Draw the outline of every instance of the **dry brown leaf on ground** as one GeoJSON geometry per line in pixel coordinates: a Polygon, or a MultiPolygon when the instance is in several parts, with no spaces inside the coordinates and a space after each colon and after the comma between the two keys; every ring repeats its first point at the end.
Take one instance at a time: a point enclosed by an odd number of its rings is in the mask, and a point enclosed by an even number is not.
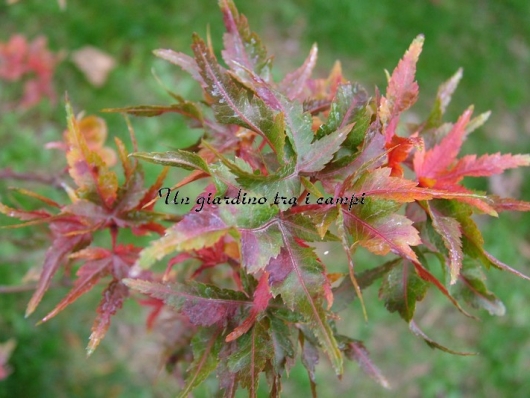
{"type": "Polygon", "coordinates": [[[71,58],[73,62],[81,71],[93,86],[100,87],[104,85],[107,80],[109,73],[116,67],[116,62],[113,57],[93,46],[84,46],[78,50],[74,51],[71,58]]]}

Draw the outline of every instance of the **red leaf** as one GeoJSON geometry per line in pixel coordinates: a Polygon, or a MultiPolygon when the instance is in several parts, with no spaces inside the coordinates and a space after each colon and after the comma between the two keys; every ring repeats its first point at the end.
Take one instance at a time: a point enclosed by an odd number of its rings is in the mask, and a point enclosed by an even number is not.
{"type": "Polygon", "coordinates": [[[530,166],[530,155],[516,155],[495,153],[491,155],[483,155],[477,159],[477,155],[467,155],[462,158],[452,167],[443,173],[439,173],[439,176],[436,178],[438,183],[444,184],[457,183],[465,176],[471,176],[475,177],[488,176],[501,173],[505,170],[522,166],[530,166]]]}
{"type": "Polygon", "coordinates": [[[146,326],[147,330],[152,330],[155,322],[162,310],[165,305],[163,301],[159,299],[154,298],[150,298],[145,300],[138,300],[139,304],[143,306],[148,306],[153,307],[147,318],[146,322],[146,326]]]}
{"type": "Polygon", "coordinates": [[[44,317],[41,322],[46,322],[63,310],[70,304],[77,300],[80,296],[88,292],[93,288],[100,278],[110,273],[109,265],[111,264],[111,257],[89,261],[79,268],[77,272],[77,278],[72,289],[51,312],[44,317]]]}
{"type": "Polygon", "coordinates": [[[399,177],[403,177],[404,173],[403,169],[401,165],[408,157],[413,148],[423,148],[423,139],[415,136],[408,138],[401,137],[394,135],[391,140],[386,146],[389,150],[388,155],[388,167],[392,168],[392,176],[399,177]]]}
{"type": "Polygon", "coordinates": [[[91,355],[105,335],[110,325],[111,317],[122,307],[123,303],[129,292],[127,287],[122,282],[114,279],[105,290],[103,293],[103,297],[98,307],[97,311],[98,315],[92,327],[92,332],[87,350],[87,355],[91,355]]]}
{"type": "Polygon", "coordinates": [[[138,205],[138,208],[149,210],[153,210],[155,203],[153,199],[157,198],[159,189],[161,188],[169,170],[169,167],[164,167],[163,171],[159,175],[157,179],[145,194],[138,205]]]}
{"type": "Polygon", "coordinates": [[[72,289],[51,312],[44,317],[41,322],[45,322],[55,316],[69,305],[78,299],[82,295],[86,293],[92,289],[99,279],[109,274],[113,275],[115,279],[121,279],[127,276],[129,268],[133,265],[138,256],[139,249],[131,245],[117,245],[113,251],[98,247],[90,247],[70,255],[70,259],[79,259],[87,261],[77,270],[77,278],[72,289]]]}
{"type": "Polygon", "coordinates": [[[26,312],[26,317],[33,313],[49,286],[54,275],[62,264],[66,261],[70,253],[83,247],[89,244],[91,240],[91,236],[87,234],[70,235],[66,236],[66,234],[83,227],[82,225],[73,223],[56,223],[53,227],[56,231],[57,236],[52,245],[47,251],[37,288],[28,304],[26,312]]]}
{"type": "Polygon", "coordinates": [[[29,211],[20,210],[11,208],[1,203],[0,204],[0,213],[4,214],[9,217],[17,218],[22,221],[41,220],[45,221],[51,217],[51,214],[43,210],[29,211]]]}
{"type": "Polygon", "coordinates": [[[406,179],[400,177],[392,176],[392,170],[389,168],[380,168],[363,173],[347,191],[354,193],[359,199],[364,194],[364,198],[377,198],[402,202],[412,202],[416,200],[427,200],[433,198],[432,193],[425,189],[418,186],[417,182],[406,179]]]}
{"type": "Polygon", "coordinates": [[[312,47],[308,56],[304,62],[299,68],[285,76],[279,86],[282,92],[286,95],[289,100],[300,99],[300,96],[303,92],[307,82],[311,76],[314,66],[315,68],[317,57],[317,47],[315,43],[312,47]]]}
{"type": "Polygon", "coordinates": [[[383,375],[380,370],[372,361],[369,355],[368,351],[362,342],[357,340],[350,340],[347,345],[344,351],[347,358],[351,360],[355,360],[367,375],[384,387],[388,389],[391,388],[387,380],[383,375]]]}
{"type": "Polygon", "coordinates": [[[511,198],[502,198],[493,195],[489,197],[494,201],[493,206],[497,212],[505,211],[530,211],[530,202],[522,201],[511,198]]]}
{"type": "Polygon", "coordinates": [[[430,187],[436,187],[438,175],[444,173],[452,164],[456,159],[466,135],[466,127],[470,119],[473,109],[469,108],[457,121],[447,136],[436,146],[426,152],[423,150],[416,151],[413,161],[413,166],[421,186],[430,187]]]}
{"type": "Polygon", "coordinates": [[[0,382],[6,378],[11,374],[12,370],[8,363],[9,358],[11,357],[12,353],[16,346],[16,342],[14,339],[10,339],[5,342],[0,344],[0,382]]]}
{"type": "Polygon", "coordinates": [[[233,341],[248,331],[255,322],[258,315],[268,307],[268,304],[272,296],[270,290],[268,282],[269,276],[268,272],[264,271],[254,292],[254,299],[252,308],[247,318],[226,337],[227,342],[233,341]]]}
{"type": "Polygon", "coordinates": [[[29,47],[28,43],[25,37],[19,34],[17,34],[12,36],[7,43],[0,43],[0,78],[9,81],[15,81],[21,78],[29,69],[26,63],[26,58],[29,47]]]}
{"type": "Polygon", "coordinates": [[[60,58],[49,51],[47,47],[47,41],[45,37],[38,37],[30,43],[21,35],[15,35],[5,44],[0,42],[0,78],[9,81],[16,81],[28,77],[24,83],[24,93],[19,105],[24,108],[30,107],[38,103],[44,97],[48,97],[51,101],[55,101],[55,94],[52,83],[54,69],[60,58]]]}

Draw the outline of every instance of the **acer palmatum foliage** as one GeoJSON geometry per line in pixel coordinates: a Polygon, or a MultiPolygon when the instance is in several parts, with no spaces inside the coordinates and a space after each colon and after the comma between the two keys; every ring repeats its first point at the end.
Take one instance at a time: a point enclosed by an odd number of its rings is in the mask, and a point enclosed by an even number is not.
{"type": "Polygon", "coordinates": [[[11,37],[6,43],[0,43],[0,79],[9,82],[14,82],[23,81],[24,88],[22,96],[17,105],[22,108],[28,108],[37,104],[43,98],[47,98],[55,102],[56,95],[53,86],[53,76],[56,66],[60,62],[61,56],[52,53],[48,48],[47,39],[42,36],[36,38],[31,42],[27,40],[25,36],[18,34],[11,37]]]}
{"type": "Polygon", "coordinates": [[[486,288],[484,271],[491,266],[528,278],[490,255],[483,247],[483,239],[472,217],[473,213],[494,215],[505,210],[528,211],[530,203],[473,192],[462,185],[463,176],[490,176],[511,168],[530,165],[529,155],[457,155],[466,137],[487,119],[488,113],[475,116],[471,106],[453,123],[443,121],[444,112],[462,74],[461,69],[440,88],[432,110],[423,123],[406,127],[399,124],[401,114],[414,104],[418,96],[415,68],[423,45],[423,36],[417,36],[389,78],[386,92],[372,97],[360,86],[345,79],[338,62],[326,79],[312,78],[318,50],[315,45],[304,63],[278,83],[272,79],[272,57],[230,0],[219,1],[226,28],[222,56],[226,67],[220,64],[208,42],[193,35],[193,57],[164,48],[154,53],[187,71],[203,89],[204,101],[194,103],[172,93],[173,105],[145,105],[106,110],[141,116],[156,116],[172,112],[181,114],[205,134],[194,150],[140,153],[132,136],[134,152],[129,156],[122,141],[115,139],[126,180],[120,186],[116,175],[108,166],[112,153],[102,142],[104,122],[94,117],[76,120],[68,103],[68,128],[64,143],[51,145],[66,150],[67,165],[75,188],[67,187],[71,203],[63,205],[33,193],[53,210],[22,211],[1,206],[2,213],[27,221],[24,225],[48,223],[54,239],[45,259],[39,285],[27,308],[28,316],[35,310],[56,272],[73,262],[79,264],[71,292],[42,320],[47,321],[103,279],[108,283],[98,310],[89,346],[91,353],[108,329],[111,317],[131,295],[153,309],[147,321],[149,327],[157,327],[156,317],[166,305],[181,314],[172,321],[183,323],[180,336],[173,336],[167,364],[190,361],[180,396],[184,397],[215,371],[222,391],[231,397],[240,386],[256,397],[260,373],[265,373],[271,396],[280,395],[282,378],[299,356],[310,377],[311,388],[315,394],[314,371],[321,351],[328,358],[337,375],[342,375],[344,358],[357,361],[367,374],[385,387],[389,384],[370,359],[366,347],[353,336],[340,335],[335,324],[351,302],[358,298],[366,317],[362,291],[381,279],[379,295],[388,311],[398,313],[429,346],[460,355],[429,338],[414,321],[415,306],[431,286],[439,291],[465,316],[471,316],[464,307],[483,308],[496,316],[505,313],[502,303],[486,288]],[[181,218],[153,211],[156,198],[169,198],[170,188],[162,186],[167,167],[151,188],[146,190],[138,159],[191,171],[173,190],[206,178],[209,183],[194,207],[181,218]],[[345,251],[347,262],[340,273],[329,273],[311,244],[324,241],[345,251]],[[362,247],[379,257],[391,253],[395,258],[357,274],[355,267],[355,252],[362,247]],[[120,232],[128,228],[139,235],[154,231],[161,235],[144,248],[120,242],[120,232]],[[110,232],[111,248],[94,247],[92,238],[106,229],[110,232]],[[251,205],[232,201],[243,193],[250,198],[266,198],[251,205]],[[157,262],[164,263],[164,274],[150,269],[157,262]]]}

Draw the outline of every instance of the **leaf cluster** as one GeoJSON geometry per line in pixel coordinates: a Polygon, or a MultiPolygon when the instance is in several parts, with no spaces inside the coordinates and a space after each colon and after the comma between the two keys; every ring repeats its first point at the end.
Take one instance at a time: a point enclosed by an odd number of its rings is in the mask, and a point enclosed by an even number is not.
{"type": "Polygon", "coordinates": [[[184,397],[215,371],[223,394],[233,397],[239,386],[248,390],[250,396],[256,396],[261,373],[265,373],[271,396],[280,396],[281,381],[300,355],[315,395],[315,366],[323,352],[338,376],[342,375],[344,358],[358,362],[371,378],[388,388],[388,382],[370,359],[364,343],[338,332],[337,321],[356,299],[367,317],[362,291],[380,280],[379,296],[386,308],[407,322],[412,332],[432,347],[460,355],[429,338],[414,321],[415,307],[431,287],[439,291],[466,317],[470,307],[487,309],[491,314],[502,315],[505,307],[487,287],[484,270],[494,267],[528,278],[489,254],[472,214],[496,215],[503,211],[529,211],[530,203],[473,191],[462,185],[463,178],[490,176],[511,168],[530,165],[530,156],[504,154],[458,156],[465,137],[487,120],[488,112],[474,117],[471,106],[453,123],[443,121],[445,110],[462,74],[461,69],[440,87],[431,112],[421,123],[401,125],[401,115],[417,101],[419,89],[414,75],[424,39],[418,35],[388,78],[386,93],[371,96],[360,86],[345,79],[338,62],[326,79],[312,78],[318,52],[315,44],[304,63],[277,83],[272,77],[272,57],[231,0],[219,0],[226,30],[221,65],[208,41],[193,35],[193,57],[164,48],[154,53],[188,72],[201,86],[205,98],[200,102],[188,101],[170,92],[175,102],[169,105],[144,105],[106,110],[150,117],[176,112],[189,120],[191,126],[204,132],[202,140],[192,149],[163,152],[135,152],[129,155],[120,139],[115,139],[126,180],[122,185],[101,154],[102,146],[90,146],[68,104],[68,131],[64,137],[68,169],[76,188],[67,188],[72,202],[63,206],[32,193],[58,212],[14,210],[2,205],[2,212],[26,221],[25,225],[48,222],[54,238],[44,263],[39,285],[28,307],[28,315],[34,310],[58,269],[80,261],[71,292],[42,320],[48,320],[94,286],[99,279],[111,276],[99,307],[89,349],[93,350],[107,329],[111,318],[132,290],[151,297],[147,304],[155,307],[148,323],[152,326],[163,307],[173,308],[187,327],[168,355],[168,365],[188,361],[186,380],[180,395],[184,397]],[[265,203],[248,205],[219,204],[196,207],[177,220],[153,210],[166,171],[150,189],[145,189],[138,159],[191,172],[171,189],[177,189],[205,178],[209,183],[201,195],[234,198],[244,192],[250,197],[265,197],[265,203]],[[343,250],[348,261],[338,273],[331,273],[314,249],[316,241],[343,250]],[[155,232],[163,235],[144,248],[117,243],[118,232],[124,228],[140,234],[155,232]],[[358,274],[355,258],[360,247],[377,256],[393,256],[358,274]],[[92,246],[94,234],[109,229],[113,247],[104,248],[92,246]],[[160,261],[166,266],[163,274],[152,271],[152,266],[160,261]],[[330,200],[307,201],[311,196],[330,200]],[[273,200],[277,195],[294,200],[273,200]],[[172,223],[166,227],[158,223],[164,220],[172,223]]]}

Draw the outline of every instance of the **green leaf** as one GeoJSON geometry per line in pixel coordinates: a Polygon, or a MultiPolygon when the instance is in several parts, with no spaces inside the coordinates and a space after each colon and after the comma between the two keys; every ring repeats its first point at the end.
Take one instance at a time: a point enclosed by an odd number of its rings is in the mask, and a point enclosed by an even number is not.
{"type": "Polygon", "coordinates": [[[257,397],[257,391],[259,379],[259,373],[263,371],[267,362],[272,358],[273,350],[270,336],[263,322],[256,322],[250,332],[242,336],[237,342],[238,346],[234,353],[227,358],[229,371],[235,373],[237,379],[241,385],[249,390],[249,397],[257,397]]]}
{"type": "Polygon", "coordinates": [[[438,90],[434,106],[429,115],[427,120],[425,124],[424,130],[427,130],[441,126],[442,122],[442,117],[444,114],[447,107],[450,102],[452,95],[456,89],[462,77],[463,73],[463,69],[459,68],[455,74],[448,80],[441,85],[438,90]]]}
{"type": "Polygon", "coordinates": [[[252,196],[246,192],[239,190],[237,194],[230,196],[230,204],[219,206],[219,213],[221,217],[227,225],[232,225],[240,229],[251,229],[260,227],[265,224],[278,214],[278,207],[270,205],[270,198],[266,198],[267,202],[263,204],[256,203],[250,202],[252,203],[243,204],[243,200],[253,200],[252,198],[260,199],[261,197],[252,196]]]}
{"type": "MultiPolygon", "coordinates": [[[[343,281],[341,282],[339,286],[333,289],[333,294],[334,298],[332,310],[338,312],[347,308],[357,296],[352,280],[348,277],[344,277],[343,281]]],[[[356,276],[357,283],[362,290],[370,286],[377,280],[387,274],[391,269],[400,264],[403,261],[399,258],[385,263],[374,268],[364,271],[356,276]]]]}
{"type": "Polygon", "coordinates": [[[438,349],[451,354],[464,356],[468,356],[477,355],[476,353],[472,353],[455,351],[444,346],[436,342],[430,338],[419,328],[415,322],[411,320],[409,323],[409,327],[412,332],[419,337],[423,339],[428,346],[434,349],[438,349]]]}
{"type": "Polygon", "coordinates": [[[364,89],[357,84],[347,83],[339,86],[336,94],[330,107],[329,115],[327,121],[321,126],[317,132],[317,137],[322,137],[351,124],[354,128],[349,133],[345,146],[350,149],[356,151],[357,146],[362,143],[370,122],[370,115],[367,111],[368,95],[364,89]]]}
{"type": "Polygon", "coordinates": [[[425,296],[427,289],[427,283],[417,275],[413,266],[410,262],[404,262],[401,266],[395,267],[386,275],[381,286],[379,293],[380,298],[384,300],[386,308],[391,312],[398,312],[403,319],[408,322],[413,318],[417,301],[421,301],[425,296]]]}
{"type": "Polygon", "coordinates": [[[283,240],[283,246],[278,256],[272,259],[266,269],[269,273],[269,285],[274,296],[280,294],[285,305],[290,309],[301,313],[331,361],[337,375],[342,374],[342,358],[332,331],[327,319],[327,314],[323,307],[325,299],[331,306],[331,288],[326,276],[323,265],[316,256],[313,250],[301,242],[296,240],[296,236],[292,234],[288,227],[278,220],[277,224],[283,240]]]}
{"type": "Polygon", "coordinates": [[[178,396],[180,398],[187,398],[193,389],[200,385],[208,376],[211,372],[215,370],[219,362],[218,355],[220,351],[221,345],[219,337],[219,330],[203,329],[193,336],[192,347],[194,360],[193,361],[187,370],[188,374],[185,386],[178,396]]]}
{"type": "Polygon", "coordinates": [[[202,113],[197,104],[187,101],[183,101],[180,103],[169,105],[142,105],[119,108],[109,108],[101,110],[104,112],[117,113],[124,113],[135,116],[148,117],[158,116],[167,113],[178,113],[202,123],[202,113]]]}
{"type": "Polygon", "coordinates": [[[129,155],[152,163],[164,165],[164,166],[179,167],[188,170],[197,170],[202,171],[208,174],[212,174],[206,162],[197,154],[183,150],[175,150],[177,151],[157,152],[136,152],[129,155]]]}
{"type": "Polygon", "coordinates": [[[326,164],[330,162],[335,154],[339,149],[348,136],[348,134],[352,129],[353,124],[349,124],[333,132],[314,142],[306,148],[300,148],[303,150],[298,153],[298,158],[297,167],[298,171],[306,173],[314,173],[323,169],[326,164]]]}
{"type": "Polygon", "coordinates": [[[287,324],[282,320],[274,316],[269,318],[270,324],[269,332],[274,354],[272,358],[272,362],[275,372],[281,373],[285,366],[288,358],[294,359],[295,355],[295,348],[293,344],[291,330],[287,324]]]}
{"type": "Polygon", "coordinates": [[[454,286],[454,296],[457,298],[461,298],[474,308],[487,310],[492,315],[501,316],[505,314],[505,306],[495,295],[488,290],[485,282],[486,278],[480,266],[473,261],[464,261],[462,271],[457,282],[454,286]]]}

